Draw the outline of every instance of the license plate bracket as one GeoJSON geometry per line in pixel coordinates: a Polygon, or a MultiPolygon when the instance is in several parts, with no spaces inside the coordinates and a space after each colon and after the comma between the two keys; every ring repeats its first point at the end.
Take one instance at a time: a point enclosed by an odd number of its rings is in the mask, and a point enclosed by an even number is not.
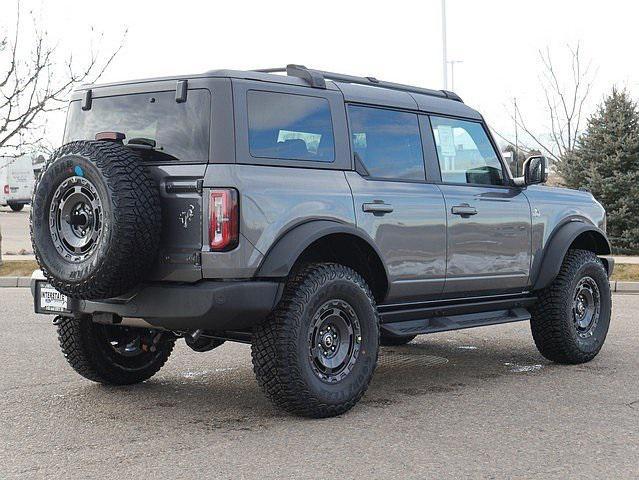
{"type": "Polygon", "coordinates": [[[69,298],[65,295],[59,292],[46,281],[36,281],[35,290],[35,309],[36,313],[54,314],[71,313],[69,309],[69,298]]]}

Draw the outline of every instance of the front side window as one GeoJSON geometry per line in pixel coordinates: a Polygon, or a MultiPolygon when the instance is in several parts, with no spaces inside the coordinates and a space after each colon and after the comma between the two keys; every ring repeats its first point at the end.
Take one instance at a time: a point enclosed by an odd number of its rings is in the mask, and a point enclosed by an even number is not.
{"type": "Polygon", "coordinates": [[[256,157],[325,162],[334,162],[334,141],[329,101],[323,98],[259,91],[249,91],[247,95],[249,132],[249,144],[251,156],[256,157]]]}
{"type": "Polygon", "coordinates": [[[358,168],[368,176],[378,178],[404,180],[425,180],[423,154],[417,114],[382,109],[350,105],[348,109],[352,146],[358,168]]]}
{"type": "Polygon", "coordinates": [[[442,178],[442,182],[490,185],[503,185],[504,181],[502,165],[485,131],[480,123],[442,117],[430,116],[436,146],[442,178]]]}

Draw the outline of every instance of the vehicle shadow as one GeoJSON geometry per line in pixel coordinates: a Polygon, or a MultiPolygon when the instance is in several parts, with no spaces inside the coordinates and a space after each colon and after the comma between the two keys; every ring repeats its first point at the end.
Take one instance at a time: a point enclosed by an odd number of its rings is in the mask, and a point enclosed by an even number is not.
{"type": "MultiPolygon", "coordinates": [[[[195,431],[253,431],[267,428],[281,418],[296,419],[273,407],[259,389],[249,364],[238,360],[233,367],[176,372],[175,368],[139,385],[124,387],[110,387],[84,384],[76,390],[78,402],[66,399],[59,407],[74,410],[74,415],[78,415],[78,403],[95,406],[104,420],[117,420],[118,429],[128,424],[162,425],[162,428],[190,428],[195,431]],[[136,411],[134,418],[129,414],[136,411]]],[[[465,388],[484,385],[489,388],[498,382],[512,381],[516,375],[544,375],[553,367],[536,352],[534,345],[526,346],[520,341],[515,349],[510,342],[482,347],[437,341],[417,340],[419,342],[399,347],[385,347],[381,349],[377,371],[369,390],[355,410],[365,414],[369,408],[383,408],[409,401],[411,397],[422,396],[429,401],[442,402],[449,396],[462,395],[465,388]]]]}

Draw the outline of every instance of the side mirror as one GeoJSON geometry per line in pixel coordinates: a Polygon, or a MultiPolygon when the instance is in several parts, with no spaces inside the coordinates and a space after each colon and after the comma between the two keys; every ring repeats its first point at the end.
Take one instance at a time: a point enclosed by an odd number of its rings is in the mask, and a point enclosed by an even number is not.
{"type": "Polygon", "coordinates": [[[547,168],[547,161],[546,157],[539,155],[528,157],[523,165],[524,175],[524,184],[529,185],[545,183],[548,177],[547,168]]]}

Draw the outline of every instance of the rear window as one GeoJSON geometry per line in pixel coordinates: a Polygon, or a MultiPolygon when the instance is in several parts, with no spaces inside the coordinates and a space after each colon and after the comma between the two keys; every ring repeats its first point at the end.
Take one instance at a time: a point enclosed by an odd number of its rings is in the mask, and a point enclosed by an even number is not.
{"type": "Polygon", "coordinates": [[[258,91],[249,91],[247,95],[249,128],[249,142],[250,152],[253,157],[272,158],[326,162],[334,162],[334,141],[329,101],[323,98],[258,91]]]}
{"type": "Polygon", "coordinates": [[[81,101],[73,101],[69,109],[65,134],[65,142],[77,140],[93,140],[96,133],[108,131],[122,132],[126,135],[125,143],[133,139],[147,139],[156,141],[155,149],[161,160],[208,161],[209,155],[210,103],[210,93],[206,90],[189,90],[186,103],[175,102],[175,91],[137,94],[97,98],[93,99],[91,109],[87,111],[81,110],[81,101]]]}
{"type": "Polygon", "coordinates": [[[376,108],[350,105],[348,109],[351,137],[354,154],[359,170],[371,177],[393,180],[418,180],[423,181],[425,177],[422,147],[418,118],[416,114],[376,108]]]}

